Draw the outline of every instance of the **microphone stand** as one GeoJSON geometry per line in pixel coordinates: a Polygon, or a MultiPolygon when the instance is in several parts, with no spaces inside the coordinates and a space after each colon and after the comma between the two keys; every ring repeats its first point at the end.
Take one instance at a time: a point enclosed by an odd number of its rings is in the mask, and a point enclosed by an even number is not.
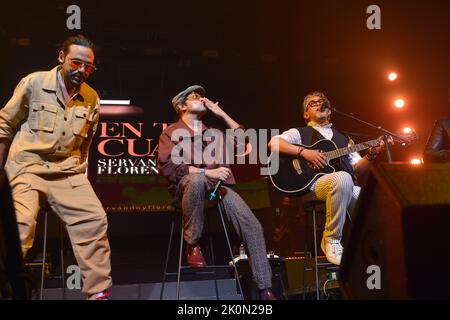
{"type": "Polygon", "coordinates": [[[391,150],[388,141],[388,137],[391,136],[396,140],[402,143],[406,143],[410,142],[409,139],[408,139],[385,129],[380,126],[378,126],[363,120],[357,117],[352,113],[347,113],[340,111],[333,107],[331,107],[331,111],[332,110],[336,113],[350,118],[366,125],[370,127],[374,128],[383,133],[383,140],[385,144],[387,158],[389,163],[393,163],[391,150]]]}
{"type": "Polygon", "coordinates": [[[229,237],[224,218],[225,213],[226,215],[225,207],[223,203],[222,196],[220,192],[220,189],[224,181],[220,180],[216,184],[214,190],[210,194],[209,199],[210,201],[214,200],[218,200],[218,207],[219,213],[221,220],[222,226],[224,231],[231,260],[234,272],[235,277],[242,300],[244,300],[244,293],[241,286],[240,277],[234,259],[232,251],[229,237]]]}

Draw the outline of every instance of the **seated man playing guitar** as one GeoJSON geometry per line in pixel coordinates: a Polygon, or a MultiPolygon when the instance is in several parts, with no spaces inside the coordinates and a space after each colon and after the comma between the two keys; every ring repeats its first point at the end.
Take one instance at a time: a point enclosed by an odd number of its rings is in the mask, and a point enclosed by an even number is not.
{"type": "MultiPolygon", "coordinates": [[[[435,123],[429,137],[423,154],[423,158],[426,163],[450,163],[450,116],[436,121],[435,123]]],[[[449,101],[450,103],[450,84],[448,87],[449,101]]]]}
{"type": "Polygon", "coordinates": [[[330,102],[322,92],[316,91],[305,96],[303,103],[303,114],[308,126],[299,128],[292,128],[272,138],[268,144],[271,151],[280,153],[280,164],[278,172],[270,177],[275,186],[284,193],[299,194],[306,190],[310,190],[314,192],[317,198],[326,202],[326,221],[321,246],[329,262],[340,266],[343,248],[340,242],[347,211],[352,199],[358,198],[360,187],[354,186],[354,175],[360,175],[365,172],[378,153],[384,149],[384,140],[378,139],[356,145],[347,137],[333,128],[330,122],[331,110],[330,102]],[[357,150],[369,149],[365,156],[361,157],[357,150]],[[283,177],[287,177],[285,181],[287,186],[283,187],[283,177]]]}

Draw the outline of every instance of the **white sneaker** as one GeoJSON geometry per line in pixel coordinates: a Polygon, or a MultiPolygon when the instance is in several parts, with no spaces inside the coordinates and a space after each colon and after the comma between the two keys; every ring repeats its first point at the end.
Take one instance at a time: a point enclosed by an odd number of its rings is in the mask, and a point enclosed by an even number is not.
{"type": "Polygon", "coordinates": [[[343,249],[342,245],[341,245],[339,240],[334,239],[330,238],[326,239],[322,238],[321,245],[321,247],[326,256],[327,260],[332,263],[338,265],[340,265],[343,249]]]}

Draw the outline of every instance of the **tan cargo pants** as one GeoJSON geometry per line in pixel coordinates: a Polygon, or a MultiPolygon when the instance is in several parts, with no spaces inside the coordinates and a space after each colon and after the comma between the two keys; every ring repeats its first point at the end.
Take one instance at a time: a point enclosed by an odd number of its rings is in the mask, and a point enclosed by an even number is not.
{"type": "Polygon", "coordinates": [[[66,226],[77,262],[81,273],[83,284],[82,291],[89,295],[98,293],[112,286],[110,259],[110,249],[107,237],[107,219],[106,214],[87,178],[84,174],[64,175],[38,175],[30,173],[24,173],[10,179],[10,181],[22,247],[24,256],[32,246],[35,233],[36,219],[42,205],[47,201],[52,210],[56,213],[66,226]]]}

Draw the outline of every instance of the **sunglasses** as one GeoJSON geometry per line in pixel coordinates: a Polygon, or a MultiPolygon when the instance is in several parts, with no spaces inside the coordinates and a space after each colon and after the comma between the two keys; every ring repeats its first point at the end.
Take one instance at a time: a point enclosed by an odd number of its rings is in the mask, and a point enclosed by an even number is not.
{"type": "Polygon", "coordinates": [[[68,58],[68,59],[70,63],[70,67],[73,69],[79,69],[83,67],[84,67],[85,72],[90,74],[96,70],[97,69],[95,66],[95,65],[81,61],[76,59],[68,58]]]}
{"type": "Polygon", "coordinates": [[[187,96],[187,100],[199,100],[203,97],[201,95],[195,92],[192,93],[187,96]]]}
{"type": "Polygon", "coordinates": [[[322,99],[318,99],[320,100],[314,100],[310,101],[307,105],[309,107],[313,107],[322,106],[324,104],[324,100],[322,99]]]}

